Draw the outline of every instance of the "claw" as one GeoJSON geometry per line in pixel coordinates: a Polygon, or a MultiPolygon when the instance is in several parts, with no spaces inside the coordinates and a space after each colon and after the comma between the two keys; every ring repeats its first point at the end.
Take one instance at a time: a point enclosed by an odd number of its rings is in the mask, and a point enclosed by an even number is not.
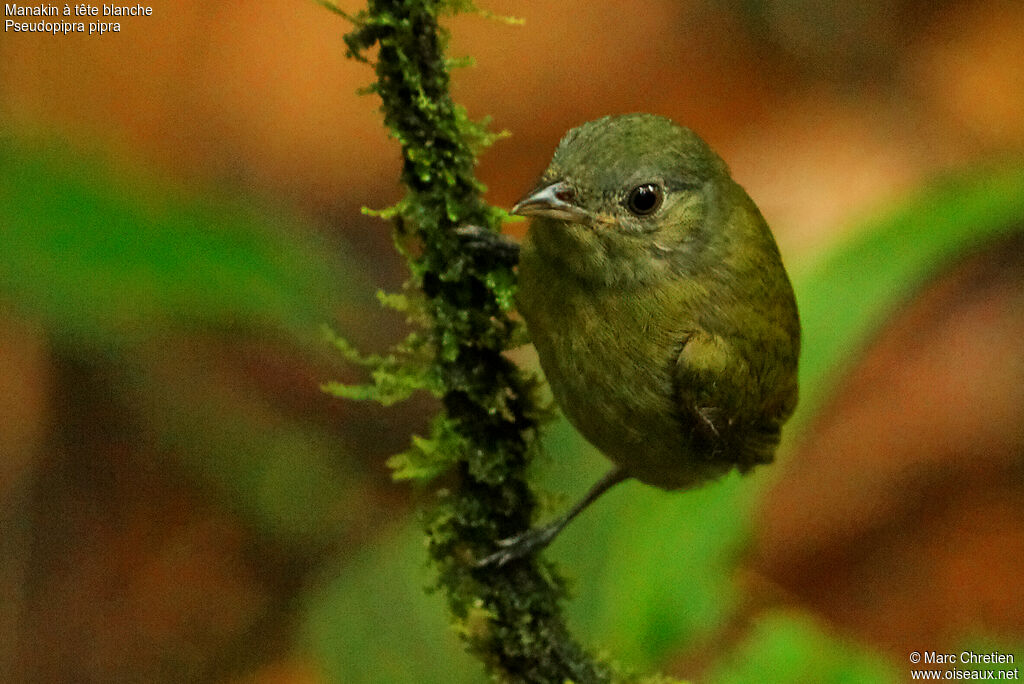
{"type": "Polygon", "coordinates": [[[511,561],[521,559],[542,549],[550,543],[562,527],[556,523],[544,527],[531,529],[515,536],[500,540],[496,544],[500,549],[476,562],[476,568],[493,567],[502,567],[511,561]]]}
{"type": "Polygon", "coordinates": [[[466,238],[470,238],[478,240],[482,240],[487,233],[482,227],[470,224],[468,225],[462,225],[457,227],[454,232],[461,237],[466,238]]]}
{"type": "Polygon", "coordinates": [[[501,549],[476,562],[476,567],[480,568],[496,566],[500,568],[511,561],[533,554],[547,546],[567,524],[602,494],[616,484],[628,478],[629,474],[617,465],[603,477],[566,513],[543,527],[534,528],[512,537],[500,540],[495,544],[501,549]]]}
{"type": "Polygon", "coordinates": [[[515,266],[518,262],[519,254],[519,244],[498,233],[491,232],[479,226],[470,224],[457,227],[454,232],[463,240],[463,245],[466,249],[488,254],[502,263],[515,266]]]}

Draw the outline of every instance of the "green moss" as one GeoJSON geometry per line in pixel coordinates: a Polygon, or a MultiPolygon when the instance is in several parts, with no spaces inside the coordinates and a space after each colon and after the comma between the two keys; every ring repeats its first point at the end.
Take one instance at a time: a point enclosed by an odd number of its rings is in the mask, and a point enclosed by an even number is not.
{"type": "Polygon", "coordinates": [[[604,682],[613,678],[609,667],[593,659],[568,633],[561,611],[565,585],[552,567],[534,558],[499,568],[476,569],[475,560],[491,553],[495,541],[528,528],[535,508],[534,496],[526,482],[525,471],[534,453],[537,428],[547,413],[537,398],[536,382],[519,371],[502,353],[523,339],[518,325],[510,316],[516,279],[510,267],[481,250],[465,250],[454,229],[471,224],[496,232],[508,214],[482,201],[483,185],[473,176],[477,154],[504,134],[489,133],[486,121],[476,123],[449,96],[449,68],[457,63],[445,58],[447,32],[437,24],[438,15],[477,10],[470,1],[371,0],[367,9],[352,16],[327,3],[320,2],[353,23],[354,29],[344,37],[350,57],[374,65],[377,81],[363,91],[380,96],[385,124],[402,149],[402,180],[408,194],[393,207],[371,213],[393,222],[396,247],[409,260],[410,278],[403,295],[384,295],[381,302],[405,312],[417,330],[387,355],[364,357],[338,338],[333,341],[346,359],[369,368],[373,382],[362,386],[327,385],[338,396],[391,403],[421,389],[440,397],[444,411],[433,422],[430,437],[414,437],[409,449],[390,460],[397,479],[426,480],[448,472],[454,485],[438,492],[437,503],[423,517],[432,561],[458,634],[495,677],[514,682],[604,682]]]}

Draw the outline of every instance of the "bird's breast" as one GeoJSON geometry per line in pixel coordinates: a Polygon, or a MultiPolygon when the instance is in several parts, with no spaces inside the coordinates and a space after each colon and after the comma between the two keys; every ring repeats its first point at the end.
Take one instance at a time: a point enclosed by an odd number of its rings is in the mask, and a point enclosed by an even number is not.
{"type": "Polygon", "coordinates": [[[673,473],[684,461],[687,439],[680,422],[672,373],[680,342],[685,336],[686,319],[665,299],[669,294],[655,286],[626,289],[592,286],[546,263],[538,263],[526,252],[521,263],[518,303],[554,397],[570,422],[604,454],[642,480],[665,487],[676,486],[673,473]]]}

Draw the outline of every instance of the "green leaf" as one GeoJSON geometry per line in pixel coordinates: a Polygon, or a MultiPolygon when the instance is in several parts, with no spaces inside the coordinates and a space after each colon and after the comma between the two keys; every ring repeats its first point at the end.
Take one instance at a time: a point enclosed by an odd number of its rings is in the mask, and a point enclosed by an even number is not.
{"type": "Polygon", "coordinates": [[[806,615],[798,613],[770,612],[757,621],[753,631],[739,646],[737,650],[725,658],[708,680],[721,684],[759,684],[768,680],[792,682],[814,682],[818,684],[882,684],[907,680],[908,672],[901,672],[877,653],[828,632],[826,628],[806,615]]]}
{"type": "Polygon", "coordinates": [[[0,225],[4,251],[0,263],[0,297],[30,317],[42,320],[49,331],[60,338],[102,347],[120,346],[134,340],[157,337],[168,327],[261,327],[310,340],[344,291],[355,288],[341,261],[306,228],[280,213],[235,199],[198,197],[135,172],[118,172],[104,162],[83,157],[67,146],[28,147],[0,137],[0,225]]]}
{"type": "Polygon", "coordinates": [[[808,268],[796,269],[794,283],[802,321],[804,342],[801,360],[801,416],[814,411],[830,381],[838,376],[872,330],[940,267],[975,245],[1011,231],[1024,229],[1024,164],[1018,162],[973,170],[938,180],[891,208],[866,221],[846,244],[840,245],[825,258],[808,268]]]}
{"type": "Polygon", "coordinates": [[[422,530],[412,524],[366,548],[346,555],[344,566],[330,569],[305,599],[300,648],[322,665],[325,681],[349,684],[411,683],[422,684],[477,684],[482,681],[479,665],[467,655],[446,618],[444,603],[439,593],[427,594],[423,589],[430,581],[424,565],[422,530]]]}

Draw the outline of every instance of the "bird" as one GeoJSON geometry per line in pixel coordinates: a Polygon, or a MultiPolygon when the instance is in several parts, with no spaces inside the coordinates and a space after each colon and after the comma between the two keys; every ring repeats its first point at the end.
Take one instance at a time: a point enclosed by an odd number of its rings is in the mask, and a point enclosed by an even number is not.
{"type": "Polygon", "coordinates": [[[773,461],[784,424],[794,411],[798,400],[797,378],[801,333],[796,299],[773,235],[754,201],[732,178],[725,162],[694,132],[660,115],[637,113],[597,118],[565,133],[535,187],[509,213],[531,219],[521,245],[494,233],[466,232],[518,262],[516,303],[557,406],[576,430],[614,465],[574,506],[548,524],[497,542],[498,549],[478,561],[478,567],[501,566],[542,549],[573,519],[611,487],[630,478],[666,490],[686,490],[714,480],[735,469],[742,473],[773,461]]]}

